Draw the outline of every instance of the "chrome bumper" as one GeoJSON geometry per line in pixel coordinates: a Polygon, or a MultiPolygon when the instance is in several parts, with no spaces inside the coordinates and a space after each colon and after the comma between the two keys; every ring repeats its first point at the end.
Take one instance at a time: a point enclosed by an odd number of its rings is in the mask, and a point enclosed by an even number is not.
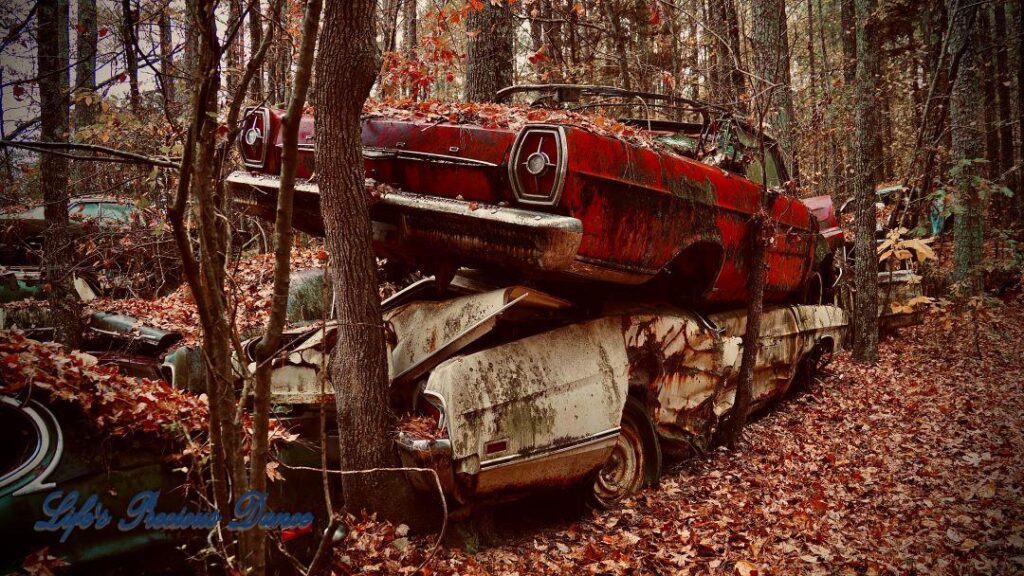
{"type": "MultiPolygon", "coordinates": [[[[529,210],[395,191],[387,194],[371,206],[371,217],[374,222],[374,244],[381,253],[419,261],[439,260],[454,261],[461,265],[488,264],[506,266],[520,266],[548,271],[566,270],[572,265],[581,243],[583,234],[582,223],[576,218],[529,210]]],[[[245,212],[273,221],[278,178],[236,171],[227,178],[236,202],[245,212]]],[[[319,189],[316,183],[296,182],[294,226],[313,235],[324,235],[319,205],[319,189]]]]}
{"type": "MultiPolygon", "coordinates": [[[[436,474],[444,493],[450,495],[455,494],[455,488],[453,472],[451,443],[449,439],[425,440],[411,437],[404,432],[400,432],[396,441],[403,467],[433,470],[436,474]]],[[[428,472],[414,471],[406,471],[406,476],[414,488],[422,492],[437,492],[437,487],[433,475],[428,472]]]]}

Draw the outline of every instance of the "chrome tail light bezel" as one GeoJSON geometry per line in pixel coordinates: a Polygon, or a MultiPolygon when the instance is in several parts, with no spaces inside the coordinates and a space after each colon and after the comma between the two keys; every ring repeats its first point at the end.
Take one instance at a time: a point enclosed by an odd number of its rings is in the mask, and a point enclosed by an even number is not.
{"type": "Polygon", "coordinates": [[[568,162],[567,155],[566,133],[564,127],[555,125],[530,124],[523,128],[518,135],[512,149],[508,166],[508,176],[517,202],[521,204],[543,206],[553,206],[557,205],[561,197],[565,183],[568,162]],[[556,178],[549,195],[541,195],[528,193],[524,187],[517,169],[528,161],[531,151],[524,151],[523,146],[528,137],[538,133],[551,136],[555,139],[557,154],[557,158],[553,163],[556,178]]]}
{"type": "Polygon", "coordinates": [[[266,168],[268,151],[270,147],[269,135],[270,129],[270,112],[268,108],[264,107],[247,107],[243,115],[242,126],[238,136],[238,142],[239,152],[244,165],[248,168],[257,169],[266,168]],[[259,137],[262,141],[260,158],[257,160],[248,157],[245,150],[246,145],[253,148],[254,144],[247,143],[246,139],[252,127],[247,128],[246,126],[257,113],[262,120],[262,124],[263,130],[259,137]]]}

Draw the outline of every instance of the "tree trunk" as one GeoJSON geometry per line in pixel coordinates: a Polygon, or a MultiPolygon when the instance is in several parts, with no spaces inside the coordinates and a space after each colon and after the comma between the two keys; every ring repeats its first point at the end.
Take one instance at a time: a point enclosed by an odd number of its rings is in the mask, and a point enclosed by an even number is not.
{"type": "Polygon", "coordinates": [[[417,11],[417,0],[404,0],[402,7],[402,51],[408,55],[414,53],[417,47],[418,42],[417,23],[418,16],[417,11]]]}
{"type": "Polygon", "coordinates": [[[610,27],[612,32],[611,39],[614,45],[615,54],[618,61],[621,87],[627,90],[632,89],[629,68],[629,57],[627,46],[626,37],[622,27],[619,7],[618,3],[612,6],[610,0],[601,0],[600,7],[604,18],[610,27]]]}
{"type": "Polygon", "coordinates": [[[985,153],[987,178],[994,182],[999,179],[1000,169],[1000,133],[997,125],[998,121],[998,109],[996,83],[996,69],[994,63],[995,40],[992,36],[993,27],[991,10],[989,6],[980,7],[977,17],[978,40],[984,43],[975,47],[976,52],[983,56],[978,59],[981,69],[981,80],[983,92],[982,108],[983,112],[983,129],[985,136],[985,153]]]}
{"type": "Polygon", "coordinates": [[[977,32],[977,3],[969,0],[949,0],[949,16],[952,20],[948,48],[949,55],[963,51],[960,68],[953,84],[950,106],[950,121],[952,136],[952,161],[959,165],[960,174],[957,180],[957,202],[961,209],[954,220],[954,265],[953,276],[964,296],[978,295],[981,290],[980,266],[982,259],[983,219],[983,203],[974,180],[982,171],[976,161],[984,156],[982,125],[978,103],[981,99],[978,54],[975,43],[979,40],[977,32]]]}
{"type": "Polygon", "coordinates": [[[840,0],[840,13],[842,40],[843,68],[843,77],[845,84],[849,86],[853,84],[856,78],[857,62],[857,20],[854,0],[840,0]]]}
{"type": "Polygon", "coordinates": [[[160,63],[160,82],[163,94],[164,105],[171,116],[175,116],[178,111],[175,77],[176,73],[173,58],[173,40],[170,15],[167,10],[162,10],[159,15],[160,63]]]}
{"type": "Polygon", "coordinates": [[[492,102],[498,90],[512,85],[513,81],[514,36],[513,19],[509,6],[505,3],[495,4],[484,2],[482,10],[471,9],[466,20],[466,29],[471,36],[468,40],[465,95],[465,100],[479,102],[492,102]]]}
{"type": "Polygon", "coordinates": [[[771,89],[772,99],[769,122],[775,131],[777,139],[790,168],[790,178],[799,182],[799,164],[796,158],[793,98],[790,83],[790,54],[787,33],[786,13],[784,0],[757,0],[752,3],[752,33],[753,67],[754,73],[777,88],[771,89]]]}
{"type": "Polygon", "coordinates": [[[708,0],[708,28],[711,35],[712,48],[709,55],[709,97],[711,102],[729,107],[742,113],[745,108],[741,99],[744,89],[744,77],[739,69],[740,43],[739,25],[734,0],[708,0]]]}
{"type": "Polygon", "coordinates": [[[749,296],[744,333],[742,339],[742,351],[740,371],[738,376],[734,403],[727,421],[723,427],[726,445],[734,447],[740,438],[747,419],[752,398],[753,378],[759,346],[761,318],[763,310],[764,292],[767,274],[767,245],[773,234],[773,228],[767,208],[772,201],[768,190],[762,190],[762,204],[760,212],[753,217],[749,227],[748,250],[750,261],[748,282],[749,296]]]}
{"type": "MultiPolygon", "coordinates": [[[[77,0],[77,38],[75,74],[75,88],[78,95],[83,96],[87,93],[94,97],[92,93],[96,87],[96,62],[98,38],[96,0],[77,0]]],[[[97,117],[98,103],[86,102],[80,99],[75,102],[75,128],[80,129],[95,123],[97,117]]]]}
{"type": "MultiPolygon", "coordinates": [[[[43,247],[50,316],[54,331],[54,340],[70,348],[77,348],[81,337],[80,303],[73,286],[74,243],[69,232],[69,184],[68,159],[57,155],[41,153],[40,164],[41,195],[45,204],[44,215],[47,225],[45,230],[43,247]]],[[[69,125],[68,101],[62,86],[66,86],[69,57],[67,44],[61,44],[61,38],[67,39],[67,34],[60,35],[60,27],[67,27],[67,3],[59,0],[40,0],[37,10],[37,46],[41,123],[41,142],[66,142],[69,125]]]]}
{"type": "MultiPolygon", "coordinates": [[[[1009,47],[1006,7],[1004,2],[996,2],[993,7],[994,13],[994,38],[997,43],[997,50],[995,59],[997,75],[996,79],[998,98],[1000,145],[1000,153],[999,170],[1002,183],[1013,191],[1018,193],[1019,171],[1014,171],[1015,150],[1011,95],[1012,78],[1009,71],[1009,47]]],[[[1008,218],[1003,221],[1008,224],[1013,218],[1008,218]]],[[[1012,201],[1006,203],[1012,205],[1012,201]]]]}
{"type": "Polygon", "coordinates": [[[873,156],[878,147],[877,93],[880,74],[880,43],[875,41],[880,25],[877,19],[877,0],[855,0],[857,56],[855,106],[855,134],[852,144],[852,161],[854,189],[856,199],[855,238],[854,353],[855,360],[870,365],[878,361],[878,262],[876,250],[875,175],[879,159],[873,156]]]}
{"type": "Polygon", "coordinates": [[[400,3],[404,0],[383,0],[381,26],[382,24],[383,51],[387,51],[392,52],[396,50],[396,45],[398,18],[401,8],[400,3]]]}
{"type": "MultiPolygon", "coordinates": [[[[317,78],[315,131],[332,137],[320,140],[316,153],[327,248],[331,255],[330,268],[333,277],[339,333],[331,364],[331,381],[335,392],[342,469],[351,471],[394,466],[393,421],[389,408],[386,350],[378,290],[377,268],[371,245],[372,232],[364,183],[360,115],[378,70],[375,35],[375,0],[327,3],[315,72],[317,78]]],[[[344,475],[342,481],[347,509],[357,511],[364,508],[386,516],[397,515],[395,489],[405,481],[391,472],[344,475]]]]}
{"type": "MultiPolygon", "coordinates": [[[[418,22],[417,7],[417,0],[405,0],[402,9],[402,50],[407,60],[413,60],[417,57],[418,35],[417,26],[418,22]]],[[[407,88],[407,96],[415,100],[419,98],[419,93],[420,89],[410,84],[407,88]]]]}
{"type": "Polygon", "coordinates": [[[138,57],[136,49],[137,44],[135,14],[132,8],[131,0],[121,0],[122,32],[125,55],[126,68],[130,89],[130,104],[133,112],[138,113],[140,108],[140,93],[138,75],[138,57]]]}
{"type": "MultiPolygon", "coordinates": [[[[1017,2],[1017,62],[1018,66],[1017,75],[1017,83],[1018,129],[1022,144],[1018,147],[1019,153],[1019,159],[1017,165],[1017,179],[1019,183],[1024,183],[1024,138],[1024,2],[1017,2]]],[[[1024,186],[1019,186],[1019,190],[1015,190],[1016,221],[1019,223],[1024,221],[1024,186]]]]}
{"type": "MultiPolygon", "coordinates": [[[[240,31],[232,38],[228,38],[226,70],[225,79],[225,84],[229,93],[234,93],[240,81],[243,63],[243,42],[244,34],[240,31]]],[[[229,0],[229,5],[227,29],[231,30],[236,26],[243,26],[242,20],[242,5],[241,0],[229,0]]]]}
{"type": "MultiPolygon", "coordinates": [[[[260,0],[251,0],[251,5],[249,16],[250,51],[254,54],[262,44],[263,39],[261,19],[262,9],[260,0]]],[[[254,103],[261,103],[264,98],[264,66],[261,65],[259,71],[253,76],[250,86],[250,100],[254,103]]]]}

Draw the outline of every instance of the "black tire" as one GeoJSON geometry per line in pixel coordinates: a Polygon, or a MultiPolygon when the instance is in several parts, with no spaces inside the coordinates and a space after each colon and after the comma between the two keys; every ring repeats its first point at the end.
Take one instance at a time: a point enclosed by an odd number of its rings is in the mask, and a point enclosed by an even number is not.
{"type": "Polygon", "coordinates": [[[590,494],[591,503],[598,508],[608,508],[645,487],[656,485],[660,477],[662,466],[662,453],[655,428],[642,403],[633,397],[629,397],[624,408],[621,424],[621,430],[616,444],[603,468],[597,472],[591,485],[590,494]]]}

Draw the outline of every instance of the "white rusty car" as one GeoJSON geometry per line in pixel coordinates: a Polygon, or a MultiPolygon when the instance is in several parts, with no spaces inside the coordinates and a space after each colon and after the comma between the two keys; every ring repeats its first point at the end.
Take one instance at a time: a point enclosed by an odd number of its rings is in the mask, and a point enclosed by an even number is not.
{"type": "MultiPolygon", "coordinates": [[[[389,359],[394,409],[430,418],[431,433],[398,432],[397,443],[405,465],[436,469],[447,494],[461,504],[492,496],[545,487],[591,485],[593,500],[606,506],[658,479],[664,453],[690,453],[704,450],[733,403],[745,318],[743,309],[703,315],[670,306],[623,302],[580,305],[522,285],[491,289],[457,276],[441,297],[430,279],[411,286],[384,302],[385,318],[394,334],[389,359]]],[[[785,394],[801,367],[814,368],[822,354],[839,348],[846,332],[847,318],[841,309],[831,306],[790,305],[765,309],[753,391],[754,411],[785,394]]],[[[273,375],[273,402],[299,405],[317,401],[321,387],[318,375],[326,351],[334,342],[334,326],[295,332],[287,353],[273,375]]],[[[437,490],[432,477],[411,473],[410,479],[422,490],[437,490]]]]}

